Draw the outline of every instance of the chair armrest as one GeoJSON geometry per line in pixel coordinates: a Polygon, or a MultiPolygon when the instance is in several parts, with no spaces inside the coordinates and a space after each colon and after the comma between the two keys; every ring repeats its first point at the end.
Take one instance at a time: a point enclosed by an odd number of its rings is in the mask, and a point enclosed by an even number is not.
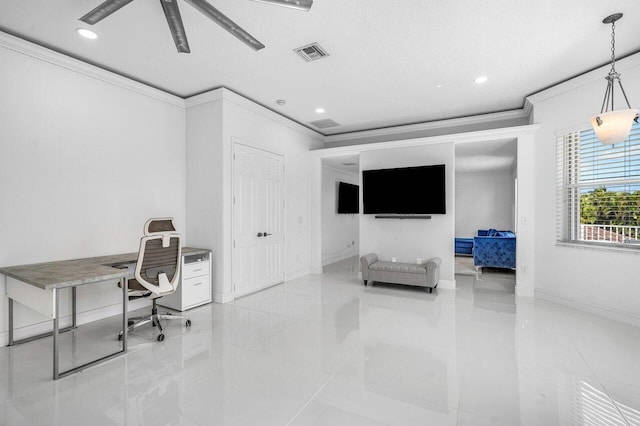
{"type": "Polygon", "coordinates": [[[370,265],[378,261],[378,257],[375,253],[372,253],[365,255],[360,258],[362,277],[364,280],[368,280],[369,275],[368,273],[369,269],[369,265],[370,265]]]}

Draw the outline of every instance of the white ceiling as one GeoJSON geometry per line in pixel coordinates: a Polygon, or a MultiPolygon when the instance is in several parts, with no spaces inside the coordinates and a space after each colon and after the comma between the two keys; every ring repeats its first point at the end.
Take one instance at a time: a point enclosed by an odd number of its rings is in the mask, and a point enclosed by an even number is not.
{"type": "Polygon", "coordinates": [[[91,42],[77,36],[75,28],[87,25],[77,20],[103,0],[1,0],[0,29],[4,31],[146,83],[185,98],[217,87],[226,87],[302,124],[329,117],[342,125],[321,131],[326,135],[522,108],[525,96],[608,62],[610,54],[610,27],[601,23],[602,18],[617,11],[626,14],[616,27],[618,57],[640,50],[640,7],[637,0],[529,0],[495,1],[465,0],[449,1],[315,0],[311,11],[305,12],[244,0],[208,0],[267,47],[255,53],[184,1],[179,3],[192,54],[177,54],[159,0],[137,0],[94,26],[100,38],[91,42]],[[307,64],[291,50],[316,41],[330,53],[329,57],[307,64]],[[490,80],[484,85],[473,84],[474,77],[485,74],[490,80]],[[322,116],[314,111],[321,106],[327,110],[322,116]],[[287,100],[286,106],[275,105],[277,99],[287,100]]]}

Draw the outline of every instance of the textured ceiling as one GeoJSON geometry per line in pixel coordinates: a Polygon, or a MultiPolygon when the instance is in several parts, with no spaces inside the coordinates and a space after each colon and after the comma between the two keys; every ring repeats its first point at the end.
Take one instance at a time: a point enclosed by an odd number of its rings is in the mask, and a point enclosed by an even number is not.
{"type": "Polygon", "coordinates": [[[267,47],[255,53],[185,2],[179,2],[192,54],[177,54],[158,0],[137,0],[94,26],[99,40],[88,41],[77,36],[75,29],[85,25],[77,19],[99,4],[102,0],[1,0],[0,29],[185,98],[218,87],[226,87],[311,128],[309,122],[330,117],[342,126],[321,130],[326,135],[522,108],[525,96],[608,62],[610,54],[610,27],[600,23],[605,16],[618,11],[626,14],[616,27],[618,57],[640,50],[640,8],[637,0],[593,1],[589,0],[556,0],[487,2],[478,0],[440,1],[412,0],[393,1],[351,0],[316,0],[308,13],[246,0],[208,0],[267,47]],[[317,41],[331,55],[318,61],[305,63],[292,49],[317,41]],[[474,77],[485,74],[490,80],[484,85],[473,84],[474,77]],[[276,99],[286,99],[286,106],[276,106],[276,99]],[[316,114],[316,107],[325,107],[325,114],[316,114]]]}

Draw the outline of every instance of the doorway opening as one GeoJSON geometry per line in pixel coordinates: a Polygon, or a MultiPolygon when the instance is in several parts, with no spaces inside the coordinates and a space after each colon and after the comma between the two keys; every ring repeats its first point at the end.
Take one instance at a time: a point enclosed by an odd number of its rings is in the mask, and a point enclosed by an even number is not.
{"type": "Polygon", "coordinates": [[[322,158],[322,212],[321,216],[322,230],[322,267],[351,258],[357,258],[359,254],[359,223],[361,192],[359,162],[359,154],[322,158]]]}

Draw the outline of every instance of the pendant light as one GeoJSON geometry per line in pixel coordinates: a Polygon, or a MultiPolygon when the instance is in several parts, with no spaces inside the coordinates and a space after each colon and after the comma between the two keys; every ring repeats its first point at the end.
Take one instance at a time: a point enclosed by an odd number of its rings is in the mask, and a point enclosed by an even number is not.
{"type": "Polygon", "coordinates": [[[607,86],[600,114],[593,117],[590,121],[599,140],[604,144],[614,144],[622,142],[628,137],[633,123],[638,121],[638,116],[640,110],[631,108],[630,104],[621,82],[620,75],[615,69],[615,22],[622,18],[623,13],[617,13],[607,17],[601,22],[612,25],[611,58],[611,69],[609,73],[605,78],[607,81],[607,86]],[[628,109],[614,109],[614,90],[616,81],[618,83],[628,109]]]}

